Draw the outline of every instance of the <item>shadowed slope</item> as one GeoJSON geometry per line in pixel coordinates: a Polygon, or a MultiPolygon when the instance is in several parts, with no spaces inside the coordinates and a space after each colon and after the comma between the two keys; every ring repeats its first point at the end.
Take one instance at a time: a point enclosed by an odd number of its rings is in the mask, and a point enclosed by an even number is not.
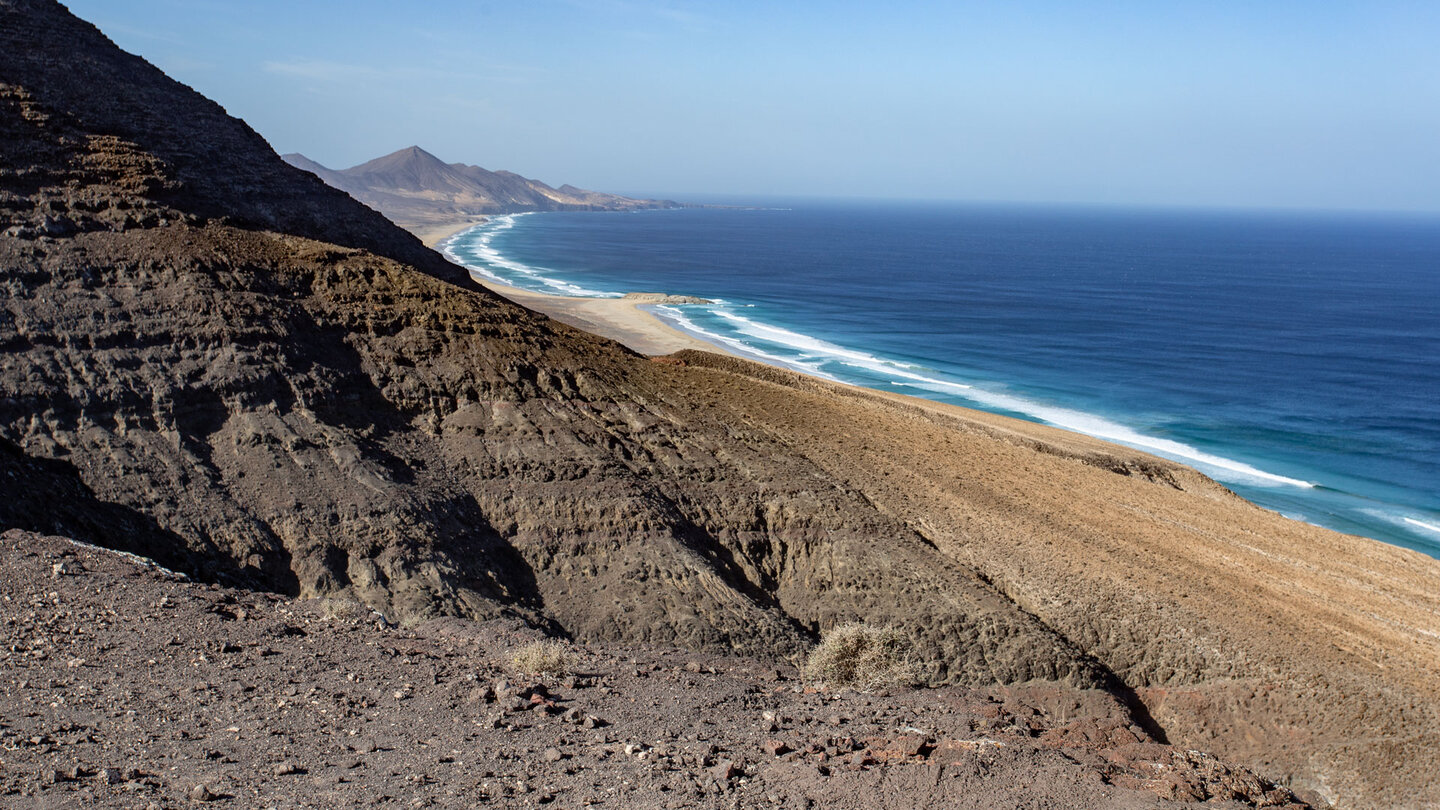
{"type": "Polygon", "coordinates": [[[398,619],[518,612],[532,622],[581,636],[666,641],[775,656],[797,654],[830,615],[893,614],[894,578],[915,595],[903,615],[925,612],[936,677],[990,683],[1052,678],[1083,685],[1116,684],[1102,667],[999,595],[970,570],[953,564],[770,435],[732,423],[733,405],[695,401],[665,380],[665,370],[610,342],[577,332],[453,280],[457,270],[427,252],[414,268],[410,238],[384,221],[354,239],[345,224],[330,244],[309,239],[325,223],[377,221],[364,207],[285,167],[245,126],[179,86],[160,104],[157,74],[48,2],[6,2],[4,74],[27,81],[3,88],[8,236],[0,247],[10,294],[0,327],[0,433],[33,459],[64,459],[100,502],[136,509],[207,557],[210,570],[304,595],[351,591],[398,619]],[[843,572],[844,589],[783,605],[774,592],[812,569],[843,572]],[[44,74],[72,48],[93,48],[91,82],[82,86],[44,74]],[[241,179],[277,175],[261,207],[241,179]],[[148,146],[169,136],[219,161],[148,146]],[[965,630],[979,620],[1004,628],[995,644],[965,630]],[[91,130],[123,121],[123,137],[91,130]],[[136,73],[142,90],[130,93],[127,70],[136,73]],[[248,217],[214,216],[234,206],[248,217]]]}
{"type": "MultiPolygon", "coordinates": [[[[256,155],[273,155],[265,141],[245,124],[228,116],[220,106],[174,81],[143,60],[118,49],[94,27],[38,4],[15,2],[4,9],[6,50],[0,82],[43,92],[48,109],[63,110],[88,137],[132,144],[136,158],[141,155],[166,167],[163,186],[132,189],[190,216],[225,220],[242,227],[261,226],[303,236],[323,235],[327,242],[373,250],[416,265],[435,267],[432,255],[413,237],[387,227],[378,214],[353,206],[348,221],[327,221],[328,207],[344,196],[313,178],[290,170],[277,159],[259,160],[256,155]],[[125,93],[108,92],[123,85],[125,93]]],[[[10,158],[25,143],[7,140],[1,147],[6,166],[24,165],[10,158]]],[[[90,218],[72,214],[83,223],[90,218]]]]}
{"type": "Polygon", "coordinates": [[[111,545],[184,544],[167,558],[198,573],[305,595],[350,594],[405,622],[438,615],[511,616],[581,638],[663,642],[779,658],[799,653],[821,628],[858,619],[914,629],[933,680],[980,684],[1044,681],[1140,694],[1174,743],[1215,749],[1362,807],[1436,802],[1436,668],[1440,661],[1440,562],[1294,522],[1256,508],[1183,466],[1057,430],[834,385],[702,352],[657,363],[496,298],[359,203],[284,164],[244,125],[109,42],[51,1],[0,0],[0,398],[6,470],[54,475],[77,499],[51,516],[33,502],[0,506],[5,523],[90,537],[115,524],[111,545]]]}

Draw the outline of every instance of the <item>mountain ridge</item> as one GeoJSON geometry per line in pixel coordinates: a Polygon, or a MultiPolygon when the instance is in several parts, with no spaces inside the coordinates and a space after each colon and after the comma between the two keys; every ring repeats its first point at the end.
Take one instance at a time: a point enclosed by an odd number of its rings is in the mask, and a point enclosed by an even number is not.
{"type": "Polygon", "coordinates": [[[1177,745],[1211,750],[1350,807],[1423,807],[1438,802],[1440,563],[1419,554],[1297,523],[1251,505],[1189,468],[1085,437],[990,415],[851,388],[703,351],[649,359],[506,302],[356,200],[283,163],[247,125],[113,44],[51,0],[0,0],[0,384],[0,527],[63,535],[152,558],[204,581],[306,597],[357,601],[406,626],[444,617],[516,621],[576,640],[664,645],[777,660],[802,654],[823,630],[851,620],[900,626],[915,638],[926,680],[980,690],[1021,684],[1066,696],[1101,688],[1123,702],[1135,725],[1177,745]]]}
{"type": "Polygon", "coordinates": [[[556,188],[509,171],[494,171],[463,163],[446,163],[418,146],[413,145],[346,169],[334,170],[295,152],[280,157],[297,168],[312,172],[327,183],[347,193],[408,230],[417,231],[485,215],[543,211],[624,211],[680,207],[679,203],[667,200],[642,200],[586,190],[567,184],[556,188]]]}

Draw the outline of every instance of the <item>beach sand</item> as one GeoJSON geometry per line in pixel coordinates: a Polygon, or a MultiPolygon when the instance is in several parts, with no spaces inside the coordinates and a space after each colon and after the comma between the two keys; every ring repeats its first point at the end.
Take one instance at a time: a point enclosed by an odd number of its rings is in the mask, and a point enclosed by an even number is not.
{"type": "MultiPolygon", "coordinates": [[[[693,349],[730,354],[724,349],[675,329],[640,307],[653,302],[643,299],[585,298],[538,293],[482,279],[476,279],[482,286],[514,302],[572,326],[616,341],[639,353],[652,356],[668,354],[685,349],[693,349]]],[[[419,226],[400,223],[434,249],[446,238],[485,222],[485,217],[455,223],[419,226]]]]}
{"type": "Polygon", "coordinates": [[[443,240],[458,233],[486,222],[488,217],[478,215],[461,221],[438,223],[397,223],[417,237],[428,247],[434,248],[443,240]]]}

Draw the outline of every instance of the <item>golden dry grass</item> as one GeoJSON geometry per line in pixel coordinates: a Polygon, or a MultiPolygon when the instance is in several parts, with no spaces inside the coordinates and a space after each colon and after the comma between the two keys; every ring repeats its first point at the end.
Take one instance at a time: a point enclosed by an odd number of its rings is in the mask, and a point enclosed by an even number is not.
{"type": "Polygon", "coordinates": [[[806,681],[829,688],[852,688],[863,692],[913,684],[917,674],[913,654],[913,643],[909,636],[894,627],[873,627],[858,623],[839,625],[826,633],[819,644],[810,653],[803,667],[803,675],[806,681]]]}
{"type": "Polygon", "coordinates": [[[555,639],[544,639],[527,645],[516,650],[511,654],[510,665],[514,671],[529,674],[566,674],[574,664],[574,657],[569,645],[555,639]]]}

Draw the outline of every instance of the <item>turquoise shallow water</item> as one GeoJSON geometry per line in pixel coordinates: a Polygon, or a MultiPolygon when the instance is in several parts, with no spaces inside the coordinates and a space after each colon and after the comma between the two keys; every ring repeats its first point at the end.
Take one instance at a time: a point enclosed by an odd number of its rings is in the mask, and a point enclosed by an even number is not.
{"type": "Polygon", "coordinates": [[[451,240],[444,249],[478,275],[553,294],[613,296],[636,290],[692,294],[716,300],[710,305],[653,308],[671,324],[735,351],[836,379],[1005,413],[1110,439],[1190,464],[1258,503],[1296,518],[1440,555],[1440,219],[1396,216],[796,202],[761,208],[503,216],[451,240]]]}

